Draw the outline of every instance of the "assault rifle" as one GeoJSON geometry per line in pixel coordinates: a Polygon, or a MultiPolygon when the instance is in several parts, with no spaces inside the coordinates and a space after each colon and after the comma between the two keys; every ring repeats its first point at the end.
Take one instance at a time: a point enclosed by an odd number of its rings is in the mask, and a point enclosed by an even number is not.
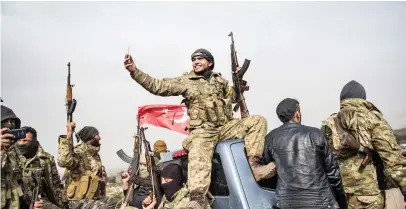
{"type": "MultiPolygon", "coordinates": [[[[66,102],[67,118],[67,122],[69,123],[73,121],[73,113],[75,110],[77,102],[76,99],[73,99],[72,88],[75,85],[71,85],[71,80],[70,67],[70,63],[69,61],[67,65],[68,67],[67,86],[66,98],[66,102]]],[[[73,148],[73,135],[72,137],[72,150],[73,148]]],[[[77,142],[79,142],[79,138],[77,138],[77,142]]]]}
{"type": "MultiPolygon", "coordinates": [[[[133,158],[130,157],[121,149],[115,153],[122,159],[122,160],[128,163],[130,163],[129,169],[130,173],[130,179],[134,179],[137,175],[139,171],[139,165],[141,149],[142,142],[140,138],[140,128],[139,124],[140,116],[138,116],[137,134],[134,137],[133,158]]],[[[134,181],[130,181],[130,185],[128,191],[126,195],[123,203],[121,207],[121,209],[125,208],[128,204],[130,202],[132,202],[133,197],[134,185],[134,181]]]]}
{"type": "Polygon", "coordinates": [[[142,127],[140,135],[144,146],[145,155],[147,168],[149,175],[151,179],[152,193],[152,199],[154,194],[156,199],[157,204],[155,208],[157,208],[159,204],[162,199],[163,194],[162,196],[161,181],[160,176],[158,171],[157,168],[155,160],[151,155],[152,152],[149,141],[147,140],[146,139],[144,131],[147,129],[142,127]]]}
{"type": "Polygon", "coordinates": [[[41,185],[42,169],[41,170],[33,172],[33,178],[35,183],[35,187],[33,192],[32,201],[30,203],[29,209],[33,209],[35,208],[34,206],[35,202],[39,201],[39,196],[41,193],[41,185]]]}
{"type": "Polygon", "coordinates": [[[145,137],[145,130],[148,129],[143,127],[139,129],[137,136],[135,136],[136,140],[136,145],[134,146],[138,148],[134,152],[134,157],[132,158],[125,153],[122,149],[116,152],[119,157],[125,162],[131,162],[130,168],[132,166],[129,182],[131,183],[123,204],[122,207],[123,208],[127,205],[129,201],[133,196],[134,184],[142,186],[146,188],[152,188],[152,192],[156,198],[158,204],[162,199],[162,194],[160,177],[158,169],[154,157],[151,156],[152,150],[151,150],[149,141],[145,137]],[[144,144],[144,148],[146,161],[147,170],[150,176],[144,178],[139,176],[139,167],[140,161],[139,163],[142,142],[144,144]]]}
{"type": "Polygon", "coordinates": [[[231,63],[232,77],[237,103],[234,107],[233,110],[235,112],[239,110],[237,109],[240,109],[242,118],[245,118],[249,116],[249,112],[245,101],[245,97],[243,96],[243,92],[249,90],[249,86],[246,86],[247,82],[246,81],[242,79],[248,68],[250,64],[250,60],[246,59],[244,61],[243,65],[238,73],[236,73],[237,69],[237,67],[239,67],[237,56],[235,48],[234,43],[233,33],[231,31],[229,35],[231,38],[231,43],[230,47],[231,51],[231,63]]]}

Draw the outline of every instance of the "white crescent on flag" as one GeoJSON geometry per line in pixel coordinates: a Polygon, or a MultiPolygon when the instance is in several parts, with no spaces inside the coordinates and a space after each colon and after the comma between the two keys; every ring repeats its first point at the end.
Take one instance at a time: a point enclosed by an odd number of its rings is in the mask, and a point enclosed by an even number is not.
{"type": "Polygon", "coordinates": [[[186,122],[189,118],[187,114],[187,111],[186,107],[181,108],[183,109],[183,113],[184,113],[182,117],[183,118],[178,119],[174,119],[174,122],[177,123],[182,123],[186,122]]]}

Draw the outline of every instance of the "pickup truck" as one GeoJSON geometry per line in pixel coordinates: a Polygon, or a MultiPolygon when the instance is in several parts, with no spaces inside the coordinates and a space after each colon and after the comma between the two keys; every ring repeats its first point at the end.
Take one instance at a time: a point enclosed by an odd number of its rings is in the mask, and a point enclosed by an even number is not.
{"type": "MultiPolygon", "coordinates": [[[[211,208],[214,209],[223,209],[227,208],[238,209],[271,209],[275,200],[276,176],[268,180],[256,182],[253,175],[245,153],[245,145],[243,140],[239,139],[234,139],[220,142],[216,145],[212,161],[211,183],[209,189],[210,193],[216,198],[211,208]]],[[[176,151],[166,153],[161,156],[162,168],[169,163],[177,163],[183,168],[184,174],[187,178],[187,153],[183,150],[178,150],[176,151]]]]}

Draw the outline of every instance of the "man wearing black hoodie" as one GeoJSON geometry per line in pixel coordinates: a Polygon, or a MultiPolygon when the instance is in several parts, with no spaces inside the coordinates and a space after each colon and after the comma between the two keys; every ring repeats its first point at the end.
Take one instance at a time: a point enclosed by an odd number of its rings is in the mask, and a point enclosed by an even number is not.
{"type": "Polygon", "coordinates": [[[301,125],[301,112],[298,100],[287,98],[280,102],[276,111],[278,117],[283,124],[279,127],[273,130],[266,136],[263,163],[267,164],[274,161],[276,165],[276,170],[278,175],[276,191],[276,203],[275,208],[286,209],[298,208],[305,209],[347,209],[347,201],[342,183],[338,164],[320,129],[301,125]]]}
{"type": "MultiPolygon", "coordinates": [[[[20,181],[22,176],[22,172],[21,167],[24,162],[24,158],[16,147],[15,144],[14,136],[11,134],[4,134],[5,131],[9,130],[18,129],[21,125],[21,121],[11,109],[5,106],[1,105],[1,191],[1,209],[13,209],[21,207],[21,202],[20,198],[23,194],[19,181],[20,181]]],[[[38,209],[43,208],[43,201],[39,201],[35,203],[34,208],[38,209]]]]}

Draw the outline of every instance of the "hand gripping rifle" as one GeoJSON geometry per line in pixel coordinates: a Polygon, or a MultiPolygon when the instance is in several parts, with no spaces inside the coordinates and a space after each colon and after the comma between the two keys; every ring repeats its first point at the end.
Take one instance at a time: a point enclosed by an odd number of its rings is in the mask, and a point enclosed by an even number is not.
{"type": "Polygon", "coordinates": [[[30,203],[29,209],[33,209],[35,208],[34,206],[35,202],[39,201],[39,196],[41,193],[42,169],[41,170],[35,171],[33,173],[33,178],[35,183],[35,187],[33,192],[32,201],[30,203]]]}
{"type": "Polygon", "coordinates": [[[249,112],[245,101],[245,97],[243,95],[243,91],[248,91],[250,87],[246,86],[247,82],[246,81],[242,79],[248,68],[250,64],[250,60],[246,59],[244,61],[243,65],[238,73],[234,73],[237,71],[237,67],[239,66],[236,52],[235,50],[233,34],[231,31],[229,35],[231,38],[231,43],[230,47],[231,51],[231,63],[232,77],[237,103],[234,107],[233,110],[235,113],[240,107],[241,114],[241,118],[245,118],[249,116],[249,112]]]}
{"type": "MultiPolygon", "coordinates": [[[[70,63],[69,61],[67,65],[68,67],[67,86],[66,98],[66,102],[67,118],[67,122],[69,123],[73,121],[73,113],[75,110],[77,102],[76,99],[73,99],[72,88],[75,85],[71,85],[71,81],[70,76],[71,78],[70,69],[70,63]]],[[[72,143],[71,142],[73,151],[73,136],[71,137],[72,143]]],[[[76,142],[79,142],[79,139],[77,139],[78,141],[76,142]]]]}

